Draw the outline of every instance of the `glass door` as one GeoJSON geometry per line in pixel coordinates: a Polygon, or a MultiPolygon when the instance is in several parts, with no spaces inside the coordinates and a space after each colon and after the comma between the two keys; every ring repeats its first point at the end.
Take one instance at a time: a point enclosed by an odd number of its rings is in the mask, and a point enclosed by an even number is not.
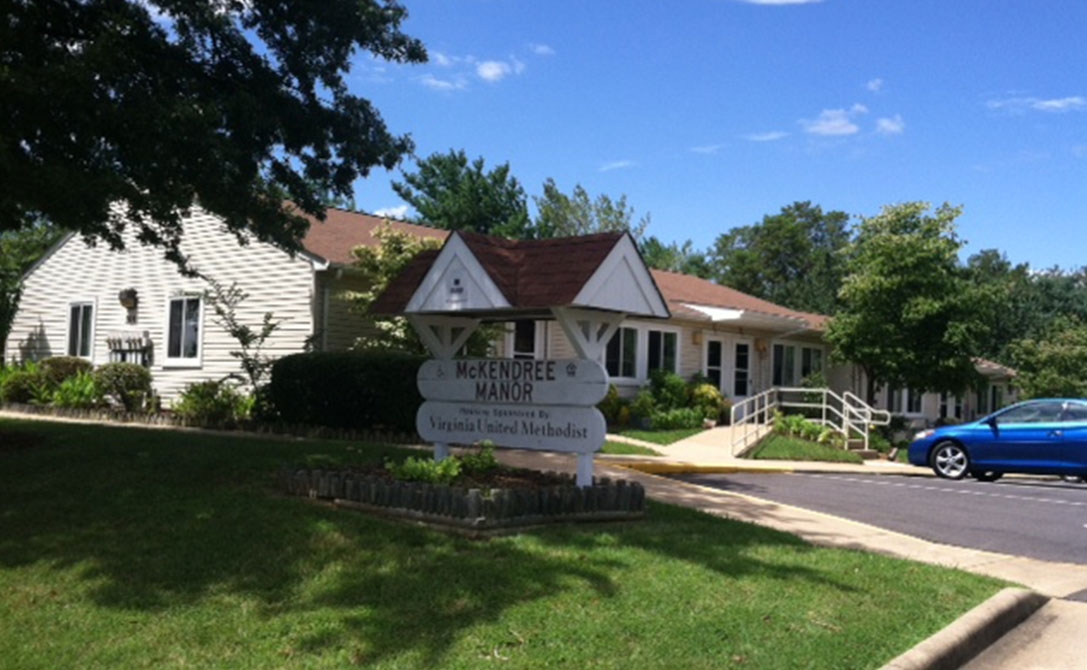
{"type": "Polygon", "coordinates": [[[724,348],[724,343],[718,339],[707,339],[706,344],[704,374],[726,397],[728,389],[723,386],[724,376],[723,356],[724,348]]]}
{"type": "Polygon", "coordinates": [[[732,392],[725,395],[730,396],[734,404],[747,397],[750,393],[752,384],[751,369],[751,341],[737,341],[734,345],[734,352],[732,382],[732,388],[727,390],[732,392]]]}

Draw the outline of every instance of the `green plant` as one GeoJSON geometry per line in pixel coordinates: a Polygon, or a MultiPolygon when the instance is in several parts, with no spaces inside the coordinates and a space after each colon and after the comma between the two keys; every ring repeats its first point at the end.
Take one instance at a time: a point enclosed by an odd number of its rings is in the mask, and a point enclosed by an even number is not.
{"type": "Polygon", "coordinates": [[[260,326],[256,329],[240,322],[236,316],[237,308],[250,296],[235,283],[226,288],[213,279],[208,279],[211,289],[207,299],[216,314],[214,321],[238,343],[240,349],[230,351],[230,355],[238,360],[245,376],[231,375],[241,378],[253,391],[261,386],[272,367],[274,360],[262,352],[265,343],[285,320],[275,319],[272,312],[264,313],[260,326]]]}
{"type": "Polygon", "coordinates": [[[689,389],[686,381],[677,374],[658,369],[653,371],[650,375],[650,382],[649,387],[655,401],[656,407],[661,410],[667,410],[680,408],[688,406],[689,398],[689,389]]]}
{"type": "Polygon", "coordinates": [[[617,387],[613,384],[610,384],[607,393],[603,399],[598,403],[597,408],[600,410],[608,424],[613,424],[617,422],[620,411],[624,404],[622,399],[619,395],[617,387]]]}
{"type": "Polygon", "coordinates": [[[479,449],[474,452],[468,452],[456,457],[461,463],[462,468],[465,474],[474,475],[480,475],[489,473],[497,469],[500,465],[497,460],[494,454],[494,445],[492,441],[488,440],[484,440],[479,445],[479,449]]]}
{"type": "Polygon", "coordinates": [[[94,371],[94,380],[99,390],[103,396],[120,405],[128,412],[141,411],[152,395],[150,371],[139,365],[131,363],[109,363],[100,367],[94,371]]]}
{"type": "Polygon", "coordinates": [[[641,419],[650,417],[655,410],[656,404],[652,393],[648,389],[643,389],[639,391],[630,405],[630,414],[633,419],[641,419]]]}
{"type": "Polygon", "coordinates": [[[4,376],[0,380],[0,401],[12,403],[20,403],[24,404],[45,398],[45,403],[48,403],[49,382],[42,372],[40,366],[32,361],[28,361],[24,365],[5,368],[4,376]]]}
{"type": "Polygon", "coordinates": [[[667,430],[702,427],[704,419],[703,414],[696,408],[682,407],[669,410],[652,412],[651,417],[651,427],[655,430],[667,430]]]}
{"type": "Polygon", "coordinates": [[[40,364],[41,371],[53,385],[59,385],[64,381],[73,377],[80,373],[89,373],[93,372],[93,366],[88,360],[74,356],[57,356],[42,360],[40,364]]]}
{"type": "Polygon", "coordinates": [[[398,464],[390,460],[385,461],[385,469],[398,480],[421,482],[435,484],[450,484],[461,474],[462,464],[460,459],[453,457],[447,458],[439,462],[427,457],[408,457],[398,464]]]}
{"type": "Polygon", "coordinates": [[[818,443],[829,447],[840,448],[844,447],[844,435],[829,427],[824,427],[820,432],[816,440],[818,443]]]}
{"type": "Polygon", "coordinates": [[[817,441],[823,429],[820,424],[806,420],[804,420],[800,425],[800,436],[805,439],[812,441],[817,441]]]}
{"type": "Polygon", "coordinates": [[[66,378],[60,382],[56,389],[52,394],[51,401],[54,406],[64,408],[86,409],[97,406],[102,401],[102,395],[99,391],[93,374],[89,371],[79,371],[74,375],[66,378]]]}
{"type": "Polygon", "coordinates": [[[692,405],[700,410],[704,418],[711,419],[715,421],[720,420],[724,403],[724,399],[720,391],[715,385],[708,383],[702,383],[692,387],[690,391],[690,401],[692,405]]]}
{"type": "Polygon", "coordinates": [[[179,400],[173,407],[174,412],[180,417],[191,423],[206,426],[221,426],[228,425],[246,416],[247,405],[252,405],[250,401],[232,385],[224,381],[206,381],[189,384],[181,394],[179,400]]]}

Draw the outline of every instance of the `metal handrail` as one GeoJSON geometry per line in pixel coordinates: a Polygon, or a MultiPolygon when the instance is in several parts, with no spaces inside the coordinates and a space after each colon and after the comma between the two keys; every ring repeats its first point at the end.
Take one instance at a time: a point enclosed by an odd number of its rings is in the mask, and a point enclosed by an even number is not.
{"type": "Polygon", "coordinates": [[[846,449],[856,434],[863,442],[864,449],[868,449],[872,425],[888,425],[890,421],[890,412],[872,407],[850,391],[845,391],[841,396],[828,388],[774,387],[745,399],[732,407],[730,416],[733,428],[733,439],[730,449],[733,456],[746,450],[765,433],[775,411],[780,407],[820,409],[820,418],[813,420],[832,429],[843,436],[846,449]],[[820,402],[792,401],[787,399],[788,394],[820,395],[820,402]]]}

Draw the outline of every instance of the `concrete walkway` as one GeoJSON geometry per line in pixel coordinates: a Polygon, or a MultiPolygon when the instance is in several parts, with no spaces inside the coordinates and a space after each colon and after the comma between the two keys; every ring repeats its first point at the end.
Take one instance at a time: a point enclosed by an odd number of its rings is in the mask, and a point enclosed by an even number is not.
{"type": "MultiPolygon", "coordinates": [[[[934,543],[914,537],[838,517],[666,478],[660,474],[683,472],[764,472],[769,476],[806,471],[933,476],[930,470],[886,461],[868,461],[863,464],[739,460],[729,455],[730,433],[727,427],[705,431],[668,447],[643,443],[663,454],[659,457],[597,456],[596,476],[628,479],[641,483],[653,500],[694,508],[715,515],[755,523],[800,536],[815,545],[862,550],[969,571],[1019,584],[1052,599],[991,646],[982,650],[974,624],[953,624],[940,635],[940,645],[976,645],[980,654],[966,666],[974,670],[1009,669],[1062,670],[1087,667],[1087,603],[1061,599],[1087,592],[1087,565],[1056,563],[934,543]]],[[[575,459],[569,455],[521,451],[503,452],[502,460],[512,465],[569,472],[575,471],[575,459]]],[[[935,636],[924,652],[899,658],[897,668],[959,667],[929,656],[935,636]]],[[[624,441],[614,435],[608,440],[624,441]]],[[[994,615],[991,626],[999,625],[994,615]]]]}

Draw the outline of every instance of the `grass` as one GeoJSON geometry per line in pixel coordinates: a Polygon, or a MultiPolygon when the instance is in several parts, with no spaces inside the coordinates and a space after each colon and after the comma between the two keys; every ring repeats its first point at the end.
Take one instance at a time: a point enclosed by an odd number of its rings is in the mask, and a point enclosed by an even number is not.
{"type": "Polygon", "coordinates": [[[833,448],[807,440],[775,434],[771,434],[751,457],[755,459],[807,461],[818,461],[863,463],[861,456],[843,449],[833,448]]]}
{"type": "Polygon", "coordinates": [[[599,453],[618,455],[632,455],[661,456],[661,453],[651,448],[639,445],[609,440],[605,444],[599,453]]]}
{"type": "Polygon", "coordinates": [[[343,442],[267,440],[183,432],[0,419],[0,657],[6,667],[377,667],[633,667],[876,668],[993,594],[1002,585],[982,577],[860,552],[815,548],[788,534],[652,502],[645,522],[567,525],[482,542],[278,495],[273,488],[274,471],[283,464],[333,465],[381,458],[393,450],[343,442]],[[10,431],[42,438],[40,444],[19,443],[10,431]]]}
{"type": "Polygon", "coordinates": [[[691,428],[689,429],[655,430],[625,429],[619,430],[616,434],[631,438],[662,445],[669,445],[680,440],[685,439],[701,432],[703,432],[704,428],[691,428]]]}

